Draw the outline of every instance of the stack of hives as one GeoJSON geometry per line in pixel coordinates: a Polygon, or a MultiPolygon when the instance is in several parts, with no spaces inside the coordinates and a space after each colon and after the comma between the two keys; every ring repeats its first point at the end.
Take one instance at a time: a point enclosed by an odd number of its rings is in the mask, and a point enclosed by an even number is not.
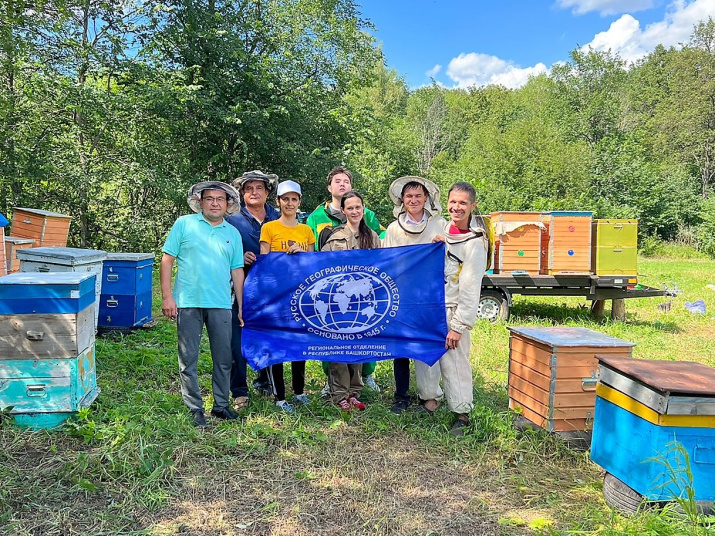
{"type": "Polygon", "coordinates": [[[49,428],[57,426],[80,409],[89,406],[99,393],[96,381],[95,352],[95,275],[90,273],[65,272],[61,273],[15,273],[0,278],[0,409],[11,407],[16,423],[34,428],[49,428]]]}
{"type": "Polygon", "coordinates": [[[592,219],[592,213],[585,211],[554,211],[545,213],[535,212],[493,212],[490,218],[495,240],[494,254],[492,266],[495,274],[526,274],[533,275],[584,274],[593,273],[597,275],[637,275],[637,220],[620,220],[592,219]]]}
{"type": "Polygon", "coordinates": [[[125,332],[143,326],[152,321],[152,270],[154,254],[149,253],[108,253],[103,265],[98,328],[100,332],[116,331],[125,332]]]}

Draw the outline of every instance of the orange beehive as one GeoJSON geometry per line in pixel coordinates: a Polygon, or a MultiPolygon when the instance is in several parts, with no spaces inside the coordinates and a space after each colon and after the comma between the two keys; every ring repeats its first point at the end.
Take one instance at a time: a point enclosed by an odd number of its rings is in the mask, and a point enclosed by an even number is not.
{"type": "Polygon", "coordinates": [[[6,236],[5,239],[5,248],[4,248],[8,274],[16,272],[20,270],[20,262],[17,256],[17,251],[24,249],[33,247],[35,240],[33,239],[20,238],[12,236],[6,236]]]}
{"type": "Polygon", "coordinates": [[[32,239],[36,240],[35,247],[45,247],[49,246],[66,247],[68,236],[71,217],[63,214],[43,210],[15,207],[13,214],[11,230],[10,235],[14,237],[32,239]]]}
{"type": "Polygon", "coordinates": [[[586,328],[568,327],[536,327],[530,328],[512,327],[510,338],[509,376],[508,383],[509,407],[520,412],[523,416],[537,426],[555,432],[589,431],[593,419],[596,395],[596,372],[599,364],[595,354],[630,357],[634,344],[586,328]]]}
{"type": "Polygon", "coordinates": [[[494,273],[525,272],[538,275],[541,262],[541,238],[544,225],[541,221],[541,213],[535,212],[495,212],[490,215],[495,235],[494,262],[494,273]]]}
{"type": "Polygon", "coordinates": [[[591,235],[592,212],[551,212],[543,216],[548,232],[548,244],[544,249],[546,263],[542,263],[542,273],[553,274],[567,272],[589,273],[591,268],[591,235]]]}
{"type": "Polygon", "coordinates": [[[5,241],[4,227],[8,224],[8,220],[0,213],[0,247],[0,266],[0,276],[3,276],[7,274],[7,267],[5,250],[5,246],[4,239],[5,241]]]}
{"type": "Polygon", "coordinates": [[[5,244],[4,239],[5,239],[4,230],[0,227],[0,234],[2,237],[0,240],[2,243],[2,248],[0,248],[0,276],[4,276],[8,273],[7,268],[5,248],[5,244]]]}

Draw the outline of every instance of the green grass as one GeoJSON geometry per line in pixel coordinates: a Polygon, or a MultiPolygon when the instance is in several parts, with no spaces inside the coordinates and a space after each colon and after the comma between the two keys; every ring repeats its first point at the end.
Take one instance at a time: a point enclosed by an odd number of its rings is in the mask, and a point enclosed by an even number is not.
{"type": "MultiPolygon", "coordinates": [[[[123,336],[101,337],[97,342],[99,399],[60,430],[32,432],[18,429],[5,417],[0,427],[0,535],[74,534],[222,535],[256,534],[465,534],[705,535],[715,533],[712,518],[668,508],[625,518],[606,507],[601,493],[602,470],[588,460],[588,453],[571,449],[558,437],[541,431],[518,433],[507,405],[508,326],[582,325],[636,343],[634,354],[639,358],[697,361],[715,367],[714,337],[715,293],[704,286],[715,281],[715,261],[641,259],[642,283],[657,286],[674,281],[682,291],[666,313],[656,307],[667,298],[628,300],[626,323],[591,319],[586,302],[577,298],[515,298],[511,319],[505,324],[477,323],[472,336],[476,405],[471,429],[463,439],[448,435],[452,416],[442,408],[429,420],[409,412],[399,418],[388,411],[394,386],[389,362],[378,364],[377,377],[384,392],[367,395],[368,411],[343,415],[317,398],[325,379],[318,363],[308,362],[308,388],[315,401],[294,415],[281,414],[271,402],[252,393],[251,404],[238,423],[211,421],[205,432],[194,429],[179,394],[175,325],[160,318],[155,327],[123,336]],[[687,312],[683,303],[701,298],[706,302],[708,314],[698,317],[687,312]]],[[[210,404],[211,365],[205,340],[199,370],[207,408],[210,404]]]]}

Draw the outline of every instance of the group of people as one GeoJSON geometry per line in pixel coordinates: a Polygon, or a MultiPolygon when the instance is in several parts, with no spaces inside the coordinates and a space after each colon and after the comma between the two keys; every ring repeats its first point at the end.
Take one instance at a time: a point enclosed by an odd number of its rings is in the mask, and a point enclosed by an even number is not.
{"type": "MultiPolygon", "coordinates": [[[[212,387],[215,401],[210,414],[219,419],[235,419],[249,403],[246,361],[241,352],[243,278],[260,255],[278,251],[291,255],[319,251],[338,251],[446,242],[445,295],[448,328],[444,356],[431,367],[416,359],[415,368],[420,411],[431,416],[444,400],[456,417],[451,432],[462,435],[474,403],[469,334],[476,321],[482,277],[486,269],[488,242],[481,218],[475,218],[476,192],[468,182],[456,182],[449,190],[447,203],[448,221],[443,218],[439,190],[434,183],[421,177],[407,176],[394,180],[388,192],[393,203],[395,220],[384,231],[374,213],[365,206],[362,195],[353,189],[353,176],[347,168],[338,165],[327,175],[327,187],[332,199],[314,209],[304,225],[297,220],[303,191],[292,179],[278,183],[278,176],[257,171],[246,172],[230,185],[217,181],[201,182],[191,187],[187,200],[194,213],[177,219],[165,242],[160,269],[163,314],[177,321],[178,355],[182,396],[197,427],[207,425],[197,375],[200,339],[205,324],[213,362],[212,387]],[[267,202],[275,190],[277,210],[267,202]],[[174,262],[178,264],[172,293],[171,283],[174,262]]],[[[366,409],[360,398],[364,386],[380,390],[374,379],[375,363],[352,364],[324,362],[323,367],[328,379],[325,392],[341,411],[366,409]]],[[[273,396],[277,407],[289,412],[295,409],[287,400],[282,362],[260,370],[252,385],[260,393],[273,396]]],[[[410,355],[393,360],[395,390],[392,411],[399,414],[409,408],[410,355]]],[[[291,361],[291,380],[295,403],[306,405],[310,401],[305,392],[305,361],[291,361]]]]}

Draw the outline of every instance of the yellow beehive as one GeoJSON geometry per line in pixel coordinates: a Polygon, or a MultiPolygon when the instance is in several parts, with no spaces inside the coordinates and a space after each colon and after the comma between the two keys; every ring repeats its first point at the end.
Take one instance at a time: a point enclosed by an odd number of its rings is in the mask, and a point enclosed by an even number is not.
{"type": "Polygon", "coordinates": [[[592,271],[597,275],[637,275],[637,220],[619,219],[595,219],[592,225],[593,240],[592,253],[592,271]]]}

